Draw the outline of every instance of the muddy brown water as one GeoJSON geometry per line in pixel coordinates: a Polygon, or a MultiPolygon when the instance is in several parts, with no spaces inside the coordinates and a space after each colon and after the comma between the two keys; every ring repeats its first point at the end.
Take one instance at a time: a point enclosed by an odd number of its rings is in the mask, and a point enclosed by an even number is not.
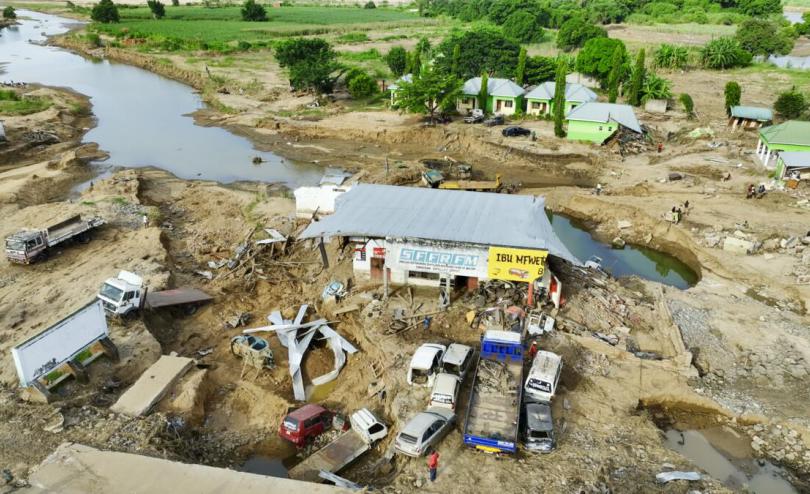
{"type": "Polygon", "coordinates": [[[284,184],[292,187],[317,184],[322,175],[322,167],[314,164],[294,163],[275,154],[257,150],[249,140],[219,127],[196,126],[191,114],[205,106],[200,97],[191,87],[136,67],[102,60],[90,60],[62,49],[43,45],[47,37],[67,32],[78,21],[19,9],[20,24],[0,31],[0,80],[35,83],[58,87],[68,87],[90,98],[98,124],[84,136],[84,142],[95,142],[111,156],[105,164],[96,163],[100,168],[153,166],[166,170],[183,179],[205,179],[225,183],[243,180],[284,184]],[[258,165],[251,163],[257,155],[265,162],[258,165]]]}

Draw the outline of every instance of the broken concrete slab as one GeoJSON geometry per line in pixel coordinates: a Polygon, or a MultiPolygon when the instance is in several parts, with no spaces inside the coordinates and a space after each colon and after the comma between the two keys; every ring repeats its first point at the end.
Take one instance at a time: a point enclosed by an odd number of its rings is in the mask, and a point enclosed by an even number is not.
{"type": "Polygon", "coordinates": [[[171,355],[163,355],[160,359],[147,369],[135,383],[119,399],[111,408],[112,411],[135,417],[148,414],[152,408],[194,364],[193,359],[171,355]]]}
{"type": "Polygon", "coordinates": [[[618,220],[617,225],[619,229],[627,229],[632,228],[632,224],[633,223],[628,220],[618,220]]]}
{"type": "Polygon", "coordinates": [[[724,238],[723,246],[723,250],[726,251],[738,254],[749,254],[753,252],[756,244],[754,242],[731,236],[724,238]]]}

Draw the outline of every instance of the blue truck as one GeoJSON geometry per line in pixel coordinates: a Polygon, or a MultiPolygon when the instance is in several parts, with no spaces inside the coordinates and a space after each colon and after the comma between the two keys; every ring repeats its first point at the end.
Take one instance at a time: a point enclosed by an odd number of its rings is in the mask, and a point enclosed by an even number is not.
{"type": "Polygon", "coordinates": [[[519,417],[522,392],[524,347],[519,333],[507,331],[489,330],[483,335],[464,427],[464,443],[472,448],[489,453],[500,454],[514,454],[517,450],[519,417]]]}

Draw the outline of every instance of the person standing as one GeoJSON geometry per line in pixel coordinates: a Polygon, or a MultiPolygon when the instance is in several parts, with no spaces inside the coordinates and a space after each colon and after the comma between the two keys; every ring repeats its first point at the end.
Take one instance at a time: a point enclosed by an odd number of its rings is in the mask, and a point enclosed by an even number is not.
{"type": "Polygon", "coordinates": [[[142,220],[143,228],[147,228],[148,226],[148,222],[149,222],[147,214],[143,214],[142,216],[142,220]]]}
{"type": "Polygon", "coordinates": [[[531,345],[529,350],[529,354],[530,360],[532,360],[533,361],[538,351],[537,342],[533,341],[531,345]]]}
{"type": "Polygon", "coordinates": [[[429,470],[430,481],[434,482],[436,478],[438,465],[439,461],[439,453],[434,449],[430,455],[429,455],[427,463],[429,470]]]}

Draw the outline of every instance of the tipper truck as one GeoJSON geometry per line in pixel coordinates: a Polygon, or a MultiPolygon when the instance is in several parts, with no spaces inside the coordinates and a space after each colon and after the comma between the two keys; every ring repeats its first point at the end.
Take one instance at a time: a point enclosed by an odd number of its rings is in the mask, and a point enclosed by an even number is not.
{"type": "Polygon", "coordinates": [[[76,240],[82,243],[87,243],[90,239],[90,231],[106,223],[102,218],[96,217],[85,220],[80,215],[76,215],[43,229],[25,229],[15,233],[5,239],[5,252],[8,259],[12,262],[24,264],[30,264],[47,258],[50,249],[69,240],[76,240]]]}
{"type": "Polygon", "coordinates": [[[144,308],[151,309],[183,305],[187,305],[191,308],[196,308],[199,304],[210,301],[214,298],[197,288],[185,287],[154,292],[149,292],[141,277],[128,271],[120,271],[117,277],[107,279],[100,288],[97,298],[102,301],[105,311],[113,315],[124,316],[144,308]]]}
{"type": "Polygon", "coordinates": [[[510,454],[517,452],[518,430],[523,378],[523,347],[520,333],[496,330],[488,330],[483,335],[464,427],[463,440],[466,445],[488,453],[503,454],[510,454]]]}

